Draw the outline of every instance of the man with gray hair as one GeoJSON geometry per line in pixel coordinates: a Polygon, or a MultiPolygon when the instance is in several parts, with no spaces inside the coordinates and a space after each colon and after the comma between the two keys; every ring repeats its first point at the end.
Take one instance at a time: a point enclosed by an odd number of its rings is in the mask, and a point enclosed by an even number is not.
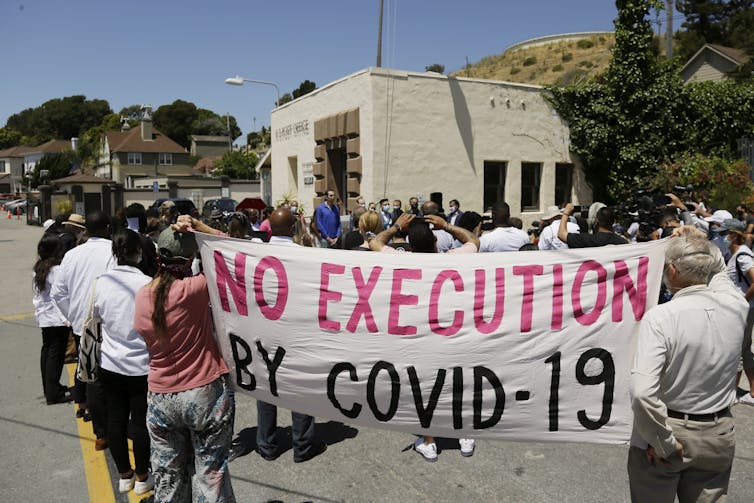
{"type": "Polygon", "coordinates": [[[667,246],[663,281],[673,295],[671,300],[648,311],[641,322],[631,377],[631,389],[634,426],[628,460],[628,470],[632,502],[673,502],[676,495],[679,501],[712,501],[724,497],[727,491],[735,449],[734,425],[730,410],[736,396],[736,375],[748,308],[748,304],[729,278],[720,252],[702,232],[690,226],[677,228],[667,246]]]}

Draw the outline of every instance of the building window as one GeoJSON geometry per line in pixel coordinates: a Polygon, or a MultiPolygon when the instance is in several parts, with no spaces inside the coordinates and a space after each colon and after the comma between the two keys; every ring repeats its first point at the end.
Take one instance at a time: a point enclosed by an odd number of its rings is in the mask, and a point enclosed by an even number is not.
{"type": "Polygon", "coordinates": [[[139,152],[128,152],[127,164],[132,165],[141,165],[142,163],[142,154],[139,152]]]}
{"type": "Polygon", "coordinates": [[[573,179],[573,165],[568,163],[557,163],[555,167],[555,204],[561,208],[571,201],[571,196],[573,179]]]}
{"type": "Polygon", "coordinates": [[[484,161],[484,179],[483,202],[483,211],[488,211],[496,202],[504,200],[507,165],[507,161],[484,161]]]}
{"type": "Polygon", "coordinates": [[[162,165],[172,165],[173,163],[172,154],[170,153],[160,153],[159,156],[159,164],[162,165]]]}
{"type": "Polygon", "coordinates": [[[0,161],[0,171],[1,173],[5,173],[6,171],[6,161],[2,160],[4,161],[0,161]]]}
{"type": "Polygon", "coordinates": [[[539,192],[540,188],[542,163],[521,162],[521,207],[522,211],[539,211],[540,207],[539,192]]]}

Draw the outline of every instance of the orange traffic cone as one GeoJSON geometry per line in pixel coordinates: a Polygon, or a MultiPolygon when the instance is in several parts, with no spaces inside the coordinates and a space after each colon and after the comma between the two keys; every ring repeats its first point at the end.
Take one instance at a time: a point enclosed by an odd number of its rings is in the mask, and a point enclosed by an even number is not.
{"type": "Polygon", "coordinates": [[[9,210],[8,209],[7,214],[6,218],[8,219],[11,219],[12,218],[11,215],[11,211],[9,210]]]}

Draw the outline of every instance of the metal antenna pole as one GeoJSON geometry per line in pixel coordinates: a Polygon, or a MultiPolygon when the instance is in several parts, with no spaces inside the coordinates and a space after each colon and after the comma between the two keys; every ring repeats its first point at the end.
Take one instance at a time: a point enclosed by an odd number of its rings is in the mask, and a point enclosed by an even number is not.
{"type": "Polygon", "coordinates": [[[379,18],[378,39],[377,54],[376,63],[376,67],[381,67],[382,45],[382,38],[383,16],[383,0],[380,0],[379,5],[379,18]]]}

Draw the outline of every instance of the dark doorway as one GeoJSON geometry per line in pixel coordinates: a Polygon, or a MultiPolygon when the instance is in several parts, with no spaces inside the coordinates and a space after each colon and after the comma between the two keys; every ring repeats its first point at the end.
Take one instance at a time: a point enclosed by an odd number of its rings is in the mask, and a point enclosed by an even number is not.
{"type": "Polygon", "coordinates": [[[84,204],[85,212],[88,213],[95,210],[102,210],[102,198],[100,193],[88,193],[86,192],[83,194],[84,198],[84,204]]]}
{"type": "Polygon", "coordinates": [[[347,156],[345,148],[327,150],[327,154],[329,162],[330,170],[327,177],[327,189],[334,189],[337,199],[341,201],[339,205],[342,214],[344,212],[345,204],[347,200],[347,179],[346,164],[347,156]]]}

